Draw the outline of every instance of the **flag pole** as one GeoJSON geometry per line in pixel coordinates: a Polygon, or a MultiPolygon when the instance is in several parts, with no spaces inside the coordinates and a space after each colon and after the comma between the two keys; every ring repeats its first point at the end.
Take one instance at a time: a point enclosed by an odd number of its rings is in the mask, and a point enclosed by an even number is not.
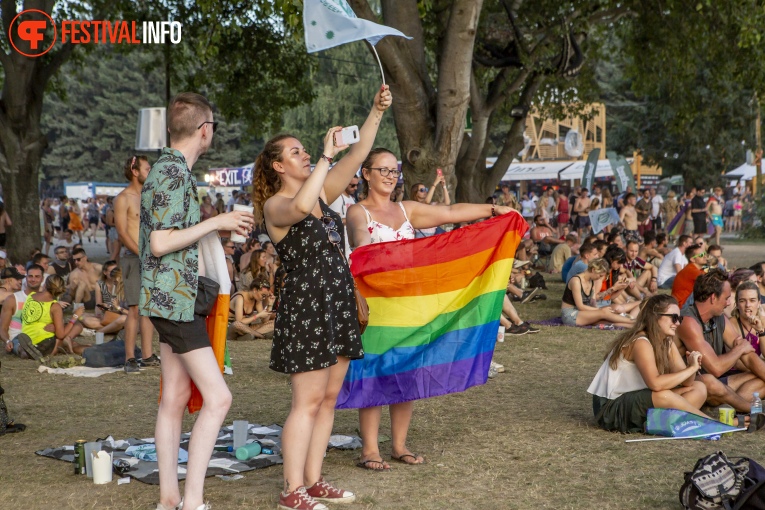
{"type": "Polygon", "coordinates": [[[382,84],[385,85],[385,79],[383,69],[378,53],[377,53],[374,45],[370,44],[371,47],[377,60],[380,69],[382,80],[382,84]]]}
{"type": "Polygon", "coordinates": [[[724,432],[717,432],[688,436],[662,437],[639,439],[625,440],[625,443],[655,441],[670,440],[691,439],[707,437],[717,435],[722,435],[728,433],[739,431],[746,431],[748,428],[739,428],[724,432]]]}

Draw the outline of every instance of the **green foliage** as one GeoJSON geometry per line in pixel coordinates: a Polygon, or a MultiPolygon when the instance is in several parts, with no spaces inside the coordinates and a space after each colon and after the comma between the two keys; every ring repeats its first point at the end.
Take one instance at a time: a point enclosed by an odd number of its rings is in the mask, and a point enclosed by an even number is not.
{"type": "Polygon", "coordinates": [[[748,44],[751,36],[743,21],[755,13],[750,1],[688,3],[680,1],[666,0],[658,7],[638,11],[638,16],[618,24],[613,31],[599,33],[601,53],[598,66],[598,78],[608,109],[608,125],[609,147],[623,153],[641,150],[649,161],[661,165],[666,175],[681,174],[689,181],[709,186],[723,183],[720,174],[744,162],[746,149],[754,146],[755,93],[765,78],[765,69],[756,63],[763,60],[762,49],[748,44]]]}
{"type": "MultiPolygon", "coordinates": [[[[324,137],[328,129],[333,126],[361,125],[368,115],[372,105],[372,100],[381,83],[380,72],[376,61],[363,42],[355,42],[312,55],[312,65],[315,69],[311,79],[315,96],[313,102],[294,108],[284,114],[282,126],[279,132],[291,133],[300,139],[308,151],[316,155],[322,150],[324,137]]],[[[400,155],[399,146],[392,115],[384,115],[375,142],[376,146],[385,147],[400,155]]]]}
{"type": "MultiPolygon", "coordinates": [[[[149,107],[164,106],[164,78],[161,73],[147,73],[143,71],[154,55],[138,50],[128,53],[120,53],[107,46],[87,55],[83,66],[65,65],[60,76],[63,89],[68,92],[65,98],[52,93],[46,102],[42,120],[43,127],[48,131],[49,147],[43,159],[42,178],[47,185],[60,186],[63,181],[88,181],[123,182],[122,166],[126,158],[134,154],[138,109],[149,107]]],[[[222,121],[217,130],[211,150],[198,161],[193,170],[200,176],[207,167],[235,166],[253,161],[259,147],[243,134],[245,128],[239,123],[222,121]]],[[[147,154],[152,159],[156,154],[147,154]]]]}

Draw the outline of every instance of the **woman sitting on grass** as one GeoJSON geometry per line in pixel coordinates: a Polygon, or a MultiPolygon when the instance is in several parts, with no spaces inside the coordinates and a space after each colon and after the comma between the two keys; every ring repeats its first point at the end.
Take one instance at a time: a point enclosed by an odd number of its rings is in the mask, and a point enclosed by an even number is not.
{"type": "Polygon", "coordinates": [[[731,321],[744,339],[750,342],[757,355],[762,356],[762,351],[760,343],[761,336],[765,336],[765,317],[760,302],[760,296],[759,287],[757,283],[750,281],[744,281],[738,285],[735,291],[735,304],[736,308],[733,311],[731,321]]]}
{"type": "Polygon", "coordinates": [[[127,308],[124,299],[124,287],[121,270],[115,261],[111,260],[104,263],[101,276],[95,289],[95,297],[96,307],[94,315],[87,313],[82,316],[81,321],[85,327],[106,334],[114,334],[123,329],[127,318],[127,308]]]}
{"type": "Polygon", "coordinates": [[[67,353],[81,354],[87,345],[72,344],[72,339],[82,331],[82,324],[77,320],[84,311],[83,305],[74,310],[71,320],[65,323],[63,316],[63,309],[57,300],[66,290],[64,279],[57,275],[50,275],[43,286],[45,290],[29,295],[22,310],[22,331],[14,340],[14,352],[23,359],[31,358],[37,361],[44,357],[54,355],[60,349],[67,353]]]}
{"type": "Polygon", "coordinates": [[[238,285],[238,291],[245,291],[249,290],[253,282],[267,281],[272,286],[274,278],[267,267],[267,263],[268,255],[264,249],[256,250],[252,253],[247,268],[241,273],[238,285]]]}
{"type": "Polygon", "coordinates": [[[588,270],[573,277],[567,285],[562,298],[561,313],[563,324],[567,326],[584,326],[605,323],[610,323],[629,326],[633,324],[633,319],[620,315],[618,311],[611,306],[599,308],[595,305],[598,296],[595,291],[599,287],[599,283],[608,272],[609,266],[604,259],[598,258],[589,263],[588,270]]]}
{"type": "Polygon", "coordinates": [[[604,361],[587,391],[593,395],[593,411],[598,425],[606,430],[627,433],[643,433],[649,408],[673,408],[709,418],[699,410],[708,396],[703,382],[695,380],[696,373],[700,370],[702,355],[696,351],[688,353],[689,367],[684,361],[672,339],[682,319],[676,299],[669,295],[657,295],[648,299],[639,314],[633,327],[619,335],[612,344],[604,361]]]}
{"type": "Polygon", "coordinates": [[[272,338],[274,328],[273,305],[276,297],[271,293],[270,283],[266,280],[257,280],[251,283],[249,290],[235,293],[230,300],[229,325],[229,338],[233,340],[245,335],[250,335],[255,339],[272,338]]]}

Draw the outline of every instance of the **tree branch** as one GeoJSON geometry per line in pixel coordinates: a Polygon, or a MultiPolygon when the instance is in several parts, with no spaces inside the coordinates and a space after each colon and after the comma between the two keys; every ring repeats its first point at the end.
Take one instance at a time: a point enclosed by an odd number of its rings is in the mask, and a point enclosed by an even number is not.
{"type": "MultiPolygon", "coordinates": [[[[520,148],[516,142],[522,136],[526,126],[526,118],[519,118],[514,120],[506,137],[501,151],[495,163],[489,172],[492,179],[499,176],[500,172],[504,172],[512,162],[520,148]]],[[[541,74],[533,73],[528,79],[520,96],[519,104],[529,107],[544,79],[541,74]]]]}
{"type": "Polygon", "coordinates": [[[487,100],[487,107],[491,112],[503,103],[509,95],[517,91],[523,84],[531,73],[531,69],[523,69],[515,78],[511,84],[507,86],[503,86],[506,82],[508,78],[507,74],[500,73],[491,84],[487,100]]]}
{"type": "Polygon", "coordinates": [[[37,73],[39,82],[44,89],[50,79],[69,58],[74,50],[75,45],[70,43],[66,43],[58,50],[53,54],[47,64],[43,67],[41,67],[37,73]]]}

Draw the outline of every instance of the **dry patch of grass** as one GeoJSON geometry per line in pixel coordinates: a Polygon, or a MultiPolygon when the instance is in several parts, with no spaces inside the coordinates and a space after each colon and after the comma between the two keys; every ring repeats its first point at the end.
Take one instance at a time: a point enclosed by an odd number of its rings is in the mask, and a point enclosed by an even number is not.
{"type": "MultiPolygon", "coordinates": [[[[764,462],[762,435],[738,434],[718,442],[688,441],[624,444],[625,436],[599,430],[592,424],[591,400],[586,391],[615,332],[566,328],[546,328],[538,334],[512,338],[497,346],[495,359],[507,369],[485,385],[463,393],[417,402],[409,439],[411,449],[428,457],[426,465],[410,467],[395,463],[390,473],[375,473],[354,467],[359,451],[330,451],[324,467],[328,478],[360,495],[350,509],[590,509],[653,509],[678,507],[677,493],[685,470],[689,470],[697,459],[720,448],[730,455],[747,455],[764,462]]],[[[24,433],[0,436],[0,498],[5,508],[40,509],[55,507],[78,509],[155,509],[159,488],[134,481],[127,485],[94,486],[86,477],[72,475],[72,465],[34,455],[34,450],[112,435],[116,438],[153,437],[160,373],[155,368],[137,375],[113,374],[94,379],[74,378],[37,373],[32,363],[3,355],[2,385],[7,389],[6,400],[14,418],[29,427],[24,433]]],[[[267,369],[270,342],[233,342],[230,347],[235,374],[226,378],[235,399],[227,420],[244,419],[262,424],[283,423],[288,412],[291,396],[286,377],[267,369]]],[[[281,484],[281,466],[245,473],[245,479],[228,483],[212,477],[206,480],[206,495],[214,509],[274,509],[281,484]]],[[[551,282],[547,300],[517,307],[525,319],[543,319],[558,315],[563,284],[551,282]]],[[[762,257],[762,249],[736,245],[725,254],[736,265],[749,265],[762,257]]],[[[338,411],[335,431],[355,434],[358,424],[356,411],[338,411]]],[[[385,412],[382,434],[391,434],[385,412]]],[[[390,442],[381,446],[383,456],[389,455],[390,442]]],[[[190,430],[194,418],[185,419],[184,430],[190,430]]]]}

